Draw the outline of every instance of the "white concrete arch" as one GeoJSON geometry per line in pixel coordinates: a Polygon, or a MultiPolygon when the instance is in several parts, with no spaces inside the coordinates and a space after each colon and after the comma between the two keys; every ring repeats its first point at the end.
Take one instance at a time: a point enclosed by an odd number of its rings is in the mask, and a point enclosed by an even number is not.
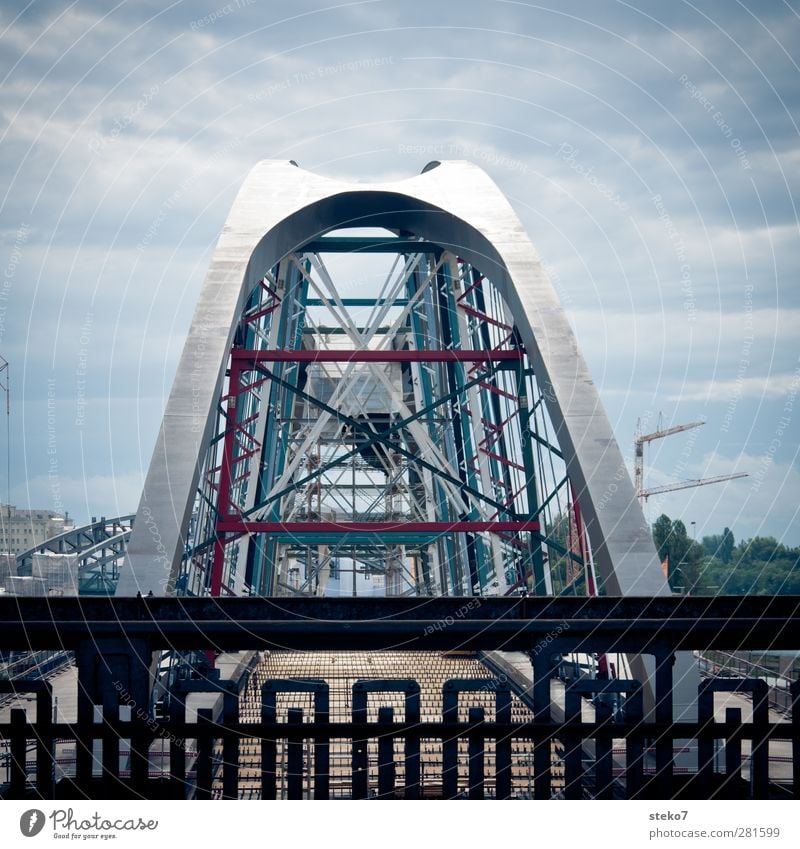
{"type": "Polygon", "coordinates": [[[596,567],[608,593],[652,596],[669,593],[649,532],[603,406],[560,302],[524,229],[504,195],[481,169],[463,160],[430,164],[419,176],[398,182],[371,184],[346,183],[315,175],[285,161],[263,161],[248,175],[235,201],[213,255],[183,351],[154,450],[117,595],[172,594],[180,565],[200,468],[211,433],[233,335],[247,295],[268,270],[290,252],[326,232],[348,226],[379,226],[407,231],[455,252],[489,276],[510,308],[547,401],[548,411],[577,494],[593,549],[596,567]]]}

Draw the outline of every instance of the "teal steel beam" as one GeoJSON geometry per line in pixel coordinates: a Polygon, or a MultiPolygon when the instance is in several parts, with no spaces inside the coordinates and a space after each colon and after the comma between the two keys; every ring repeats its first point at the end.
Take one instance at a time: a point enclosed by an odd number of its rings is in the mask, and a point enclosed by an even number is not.
{"type": "MultiPolygon", "coordinates": [[[[508,457],[506,437],[502,427],[504,419],[501,408],[500,399],[495,392],[480,392],[482,412],[485,419],[499,429],[497,446],[499,456],[508,457]]],[[[478,270],[470,266],[470,278],[472,282],[465,292],[465,300],[481,313],[486,313],[486,303],[482,285],[483,277],[478,270]]],[[[502,483],[508,496],[512,496],[514,491],[508,466],[504,463],[500,463],[496,457],[490,455],[489,459],[492,478],[502,483]]],[[[474,345],[485,350],[492,349],[492,342],[488,324],[484,322],[477,322],[473,330],[474,345]]],[[[503,570],[507,573],[509,568],[508,557],[504,552],[503,570]]],[[[488,385],[497,387],[496,377],[491,377],[488,385]]],[[[515,584],[517,574],[510,582],[506,573],[506,583],[515,584]]],[[[516,562],[512,563],[516,574],[516,562]]]]}
{"type": "Polygon", "coordinates": [[[583,558],[573,552],[552,538],[537,531],[530,531],[531,535],[537,538],[542,543],[557,550],[561,554],[565,555],[578,564],[582,566],[584,565],[583,558]]]}
{"type": "MultiPolygon", "coordinates": [[[[462,407],[468,407],[468,397],[464,388],[466,382],[464,362],[447,362],[446,367],[451,390],[458,392],[453,407],[454,424],[460,430],[461,456],[458,460],[463,481],[473,492],[478,490],[477,481],[471,461],[478,452],[478,447],[473,445],[472,434],[469,422],[462,411],[462,407]]],[[[462,347],[458,323],[457,308],[453,290],[453,281],[447,263],[443,263],[439,273],[442,284],[439,291],[440,297],[440,312],[444,306],[442,327],[443,333],[442,338],[444,347],[451,347],[456,350],[462,347]]],[[[479,592],[483,591],[488,583],[485,546],[481,538],[473,535],[467,535],[468,557],[471,575],[471,589],[477,583],[479,592]]],[[[479,515],[474,505],[470,505],[467,516],[473,520],[479,515]]],[[[469,498],[464,500],[469,504],[469,498]]]]}
{"type": "MultiPolygon", "coordinates": [[[[270,410],[282,409],[282,423],[278,426],[273,415],[268,416],[264,444],[262,448],[259,484],[255,500],[281,476],[285,465],[290,435],[290,424],[295,395],[287,390],[294,388],[292,383],[280,379],[278,391],[270,391],[269,398],[270,410]]],[[[287,276],[285,294],[278,317],[279,324],[276,345],[278,349],[300,349],[305,317],[305,301],[308,291],[308,278],[293,264],[289,264],[287,276]]],[[[262,591],[271,592],[274,579],[274,568],[277,552],[277,541],[271,536],[258,547],[259,564],[254,561],[252,584],[262,591]]],[[[285,371],[291,374],[294,381],[298,380],[300,372],[296,363],[275,363],[275,369],[279,376],[285,371]]],[[[276,522],[280,517],[281,499],[275,499],[270,512],[270,518],[276,522]]],[[[306,271],[310,270],[306,261],[306,271]]]]}
{"type": "MultiPolygon", "coordinates": [[[[563,459],[563,453],[555,446],[554,446],[534,431],[530,431],[530,438],[561,459],[563,459]]],[[[529,411],[528,418],[530,419],[532,411],[529,411]]]]}
{"type": "MultiPolygon", "coordinates": [[[[449,577],[449,587],[454,593],[458,585],[457,576],[458,559],[453,539],[448,536],[437,544],[440,562],[439,573],[439,581],[445,595],[447,593],[449,577]],[[444,550],[444,564],[440,561],[444,550]]],[[[420,366],[418,371],[424,408],[431,409],[434,399],[434,395],[431,375],[425,366],[420,366]]],[[[417,350],[426,350],[426,335],[423,330],[421,316],[416,308],[410,312],[409,319],[417,350]]],[[[445,489],[438,477],[432,477],[432,492],[435,496],[441,519],[449,518],[449,508],[445,489]]],[[[414,297],[420,289],[420,271],[416,269],[407,279],[406,286],[409,297],[414,297]]],[[[431,415],[425,419],[429,437],[435,444],[439,442],[435,423],[431,415]]],[[[421,305],[429,317],[432,313],[430,288],[422,294],[421,305]]]]}
{"type": "Polygon", "coordinates": [[[568,476],[565,476],[555,487],[542,504],[532,513],[525,517],[527,519],[534,519],[541,515],[543,511],[550,502],[557,494],[558,492],[569,480],[568,476]]]}

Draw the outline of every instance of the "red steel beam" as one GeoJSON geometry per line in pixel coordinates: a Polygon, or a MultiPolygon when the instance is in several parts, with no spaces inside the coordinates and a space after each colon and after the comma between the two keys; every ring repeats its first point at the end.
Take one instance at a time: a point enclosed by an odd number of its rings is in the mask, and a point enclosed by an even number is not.
{"type": "Polygon", "coordinates": [[[249,323],[254,321],[266,315],[270,314],[279,308],[280,304],[278,303],[266,307],[254,313],[244,315],[244,320],[249,323]]]}
{"type": "Polygon", "coordinates": [[[489,323],[506,330],[511,331],[513,328],[509,325],[462,303],[458,303],[458,307],[468,314],[481,320],[489,323]]]}
{"type": "Polygon", "coordinates": [[[457,297],[457,301],[462,301],[470,293],[475,289],[481,286],[481,285],[485,278],[481,274],[478,279],[467,288],[462,294],[457,297]]]}
{"type": "Polygon", "coordinates": [[[489,457],[518,470],[522,471],[526,471],[524,466],[515,462],[492,451],[480,448],[480,452],[489,457]]]}
{"type": "Polygon", "coordinates": [[[277,291],[267,284],[266,280],[262,279],[260,282],[261,287],[271,295],[279,302],[281,301],[281,298],[277,291]]]}
{"type": "Polygon", "coordinates": [[[515,395],[503,390],[498,387],[484,381],[481,381],[478,385],[481,387],[510,400],[516,401],[519,399],[515,395]]]}
{"type": "Polygon", "coordinates": [[[345,534],[350,533],[408,534],[421,533],[441,534],[446,533],[512,532],[535,531],[541,530],[537,520],[519,521],[468,521],[446,522],[402,522],[370,521],[335,522],[325,521],[249,522],[224,518],[217,522],[217,531],[225,533],[287,533],[292,534],[315,533],[345,534]]]}
{"type": "Polygon", "coordinates": [[[505,350],[337,350],[273,350],[263,351],[244,349],[233,349],[232,354],[233,360],[250,363],[255,362],[332,362],[336,363],[365,362],[387,363],[392,362],[450,362],[519,361],[523,359],[523,351],[519,349],[505,350]]]}

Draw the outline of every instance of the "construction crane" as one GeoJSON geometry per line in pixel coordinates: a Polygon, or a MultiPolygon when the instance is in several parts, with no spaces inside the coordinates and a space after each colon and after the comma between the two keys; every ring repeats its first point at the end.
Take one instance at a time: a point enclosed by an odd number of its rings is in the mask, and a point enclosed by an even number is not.
{"type": "Polygon", "coordinates": [[[667,492],[690,488],[747,477],[748,473],[743,472],[710,477],[701,479],[694,479],[686,480],[675,483],[640,491],[637,495],[645,501],[651,496],[667,492]]]}
{"type": "Polygon", "coordinates": [[[652,495],[701,486],[747,477],[747,473],[737,473],[722,475],[699,479],[685,480],[649,489],[644,489],[644,445],[655,440],[698,427],[705,424],[704,419],[663,429],[661,413],[659,415],[659,425],[657,430],[648,434],[641,434],[641,420],[637,420],[637,430],[634,443],[635,453],[635,488],[637,496],[644,502],[652,495]]]}

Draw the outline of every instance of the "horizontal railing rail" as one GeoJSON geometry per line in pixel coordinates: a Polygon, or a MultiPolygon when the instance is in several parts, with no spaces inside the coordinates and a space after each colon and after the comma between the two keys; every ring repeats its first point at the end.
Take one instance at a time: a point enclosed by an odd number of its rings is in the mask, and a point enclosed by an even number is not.
{"type": "Polygon", "coordinates": [[[590,650],[590,645],[602,645],[609,651],[643,653],[651,646],[669,646],[671,650],[797,648],[800,619],[800,596],[611,598],[456,598],[146,598],[0,598],[0,648],[32,650],[39,648],[76,648],[86,639],[141,637],[163,648],[196,648],[206,640],[225,650],[249,648],[344,649],[399,647],[407,650],[474,649],[528,650],[542,637],[554,634],[559,625],[569,623],[569,634],[557,633],[576,647],[570,651],[590,650]]]}

